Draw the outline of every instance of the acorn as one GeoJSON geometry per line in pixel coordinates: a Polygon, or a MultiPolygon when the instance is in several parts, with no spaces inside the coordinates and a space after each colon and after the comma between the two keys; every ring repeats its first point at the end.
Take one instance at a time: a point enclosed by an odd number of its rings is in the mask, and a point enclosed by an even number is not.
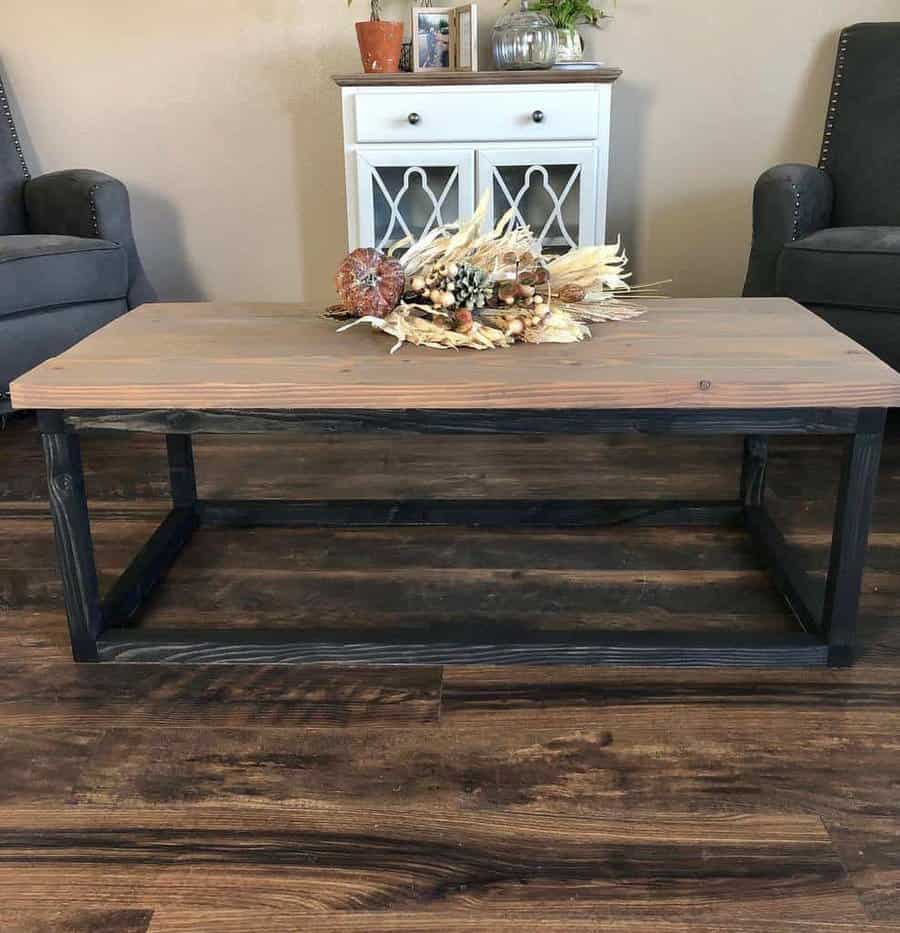
{"type": "Polygon", "coordinates": [[[497,294],[500,300],[508,304],[512,304],[517,296],[517,283],[513,282],[504,282],[498,287],[497,294]]]}
{"type": "Polygon", "coordinates": [[[425,278],[420,274],[413,276],[410,283],[410,287],[412,291],[421,293],[425,288],[425,278]]]}
{"type": "Polygon", "coordinates": [[[514,318],[509,323],[506,330],[506,334],[510,336],[516,336],[524,332],[525,324],[521,318],[514,318]]]}
{"type": "Polygon", "coordinates": [[[456,330],[462,333],[467,333],[472,329],[474,322],[472,311],[465,309],[458,309],[454,318],[456,330]]]}
{"type": "Polygon", "coordinates": [[[436,306],[441,304],[442,296],[442,292],[436,288],[431,290],[428,296],[430,301],[436,306]]]}
{"type": "Polygon", "coordinates": [[[586,295],[586,291],[582,286],[572,283],[562,286],[559,292],[560,299],[566,302],[578,302],[583,301],[586,295]]]}

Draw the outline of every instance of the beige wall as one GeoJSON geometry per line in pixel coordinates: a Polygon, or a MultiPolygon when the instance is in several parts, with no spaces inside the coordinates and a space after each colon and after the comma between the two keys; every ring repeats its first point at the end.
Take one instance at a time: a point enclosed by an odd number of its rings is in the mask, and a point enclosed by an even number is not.
{"type": "MultiPolygon", "coordinates": [[[[123,178],[132,192],[136,229],[149,272],[164,296],[288,300],[325,294],[344,249],[344,205],[338,92],[328,75],[358,69],[353,23],[366,9],[362,0],[348,10],[343,0],[4,0],[0,58],[34,172],[71,167],[96,167],[123,178]]],[[[899,0],[620,0],[616,21],[603,31],[585,30],[590,55],[625,68],[625,76],[615,88],[609,234],[622,233],[642,281],[672,277],[672,295],[736,294],[741,287],[749,236],[751,188],[757,173],[780,160],[816,160],[838,28],[859,20],[900,19],[899,0]]],[[[483,60],[490,27],[502,8],[500,0],[481,0],[483,60]]],[[[386,0],[387,13],[407,18],[408,4],[386,0]]]]}

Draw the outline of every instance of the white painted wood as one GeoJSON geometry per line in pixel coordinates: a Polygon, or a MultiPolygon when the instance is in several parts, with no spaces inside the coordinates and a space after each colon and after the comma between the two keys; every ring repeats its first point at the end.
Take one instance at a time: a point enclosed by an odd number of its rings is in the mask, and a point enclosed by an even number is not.
{"type": "Polygon", "coordinates": [[[612,85],[599,85],[597,89],[599,102],[597,134],[594,144],[594,148],[597,155],[596,166],[594,206],[594,244],[604,242],[606,238],[607,222],[607,199],[609,172],[609,156],[610,142],[612,85]]]}
{"type": "Polygon", "coordinates": [[[359,142],[409,143],[470,141],[537,140],[593,139],[596,134],[599,97],[591,88],[522,88],[491,90],[475,88],[450,88],[408,89],[405,94],[382,90],[376,90],[356,96],[357,138],[359,142]],[[536,110],[544,116],[540,123],[532,118],[536,110]],[[418,114],[418,123],[409,123],[410,113],[418,114]]]}
{"type": "MultiPolygon", "coordinates": [[[[395,87],[343,87],[342,95],[349,247],[374,246],[373,185],[377,185],[376,172],[378,165],[425,169],[437,165],[455,166],[459,173],[461,217],[469,216],[491,177],[490,166],[510,165],[547,166],[575,163],[580,166],[579,189],[578,245],[604,241],[605,235],[611,93],[611,84],[572,84],[551,85],[395,87]],[[544,113],[540,123],[532,119],[535,109],[544,113]],[[413,112],[419,115],[418,123],[409,123],[408,115],[413,112]]],[[[443,221],[457,219],[444,215],[443,221]]]]}

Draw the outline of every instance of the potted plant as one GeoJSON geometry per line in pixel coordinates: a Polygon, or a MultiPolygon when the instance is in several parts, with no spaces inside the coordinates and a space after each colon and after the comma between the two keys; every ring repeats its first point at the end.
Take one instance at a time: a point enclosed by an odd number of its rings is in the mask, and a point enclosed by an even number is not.
{"type": "Polygon", "coordinates": [[[590,0],[538,0],[533,9],[549,17],[557,29],[558,43],[556,61],[562,63],[583,61],[583,42],[577,30],[577,26],[587,24],[598,26],[601,20],[611,17],[610,13],[603,9],[596,9],[590,0]]]}
{"type": "MultiPolygon", "coordinates": [[[[357,37],[364,71],[368,73],[399,72],[403,32],[403,24],[398,21],[385,21],[381,19],[382,7],[382,0],[370,0],[370,20],[356,23],[357,37]]],[[[353,0],[348,0],[349,6],[353,0]]]]}

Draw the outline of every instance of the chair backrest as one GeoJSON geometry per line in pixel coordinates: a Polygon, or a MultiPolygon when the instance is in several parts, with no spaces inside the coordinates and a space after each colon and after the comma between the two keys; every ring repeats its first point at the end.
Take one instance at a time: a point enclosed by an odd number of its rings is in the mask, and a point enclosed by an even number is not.
{"type": "Polygon", "coordinates": [[[856,24],[841,32],[820,164],[833,178],[835,191],[833,226],[900,226],[900,22],[856,24]]]}
{"type": "Polygon", "coordinates": [[[11,108],[0,76],[0,235],[20,234],[27,232],[27,228],[23,190],[29,174],[17,133],[11,108]]]}

